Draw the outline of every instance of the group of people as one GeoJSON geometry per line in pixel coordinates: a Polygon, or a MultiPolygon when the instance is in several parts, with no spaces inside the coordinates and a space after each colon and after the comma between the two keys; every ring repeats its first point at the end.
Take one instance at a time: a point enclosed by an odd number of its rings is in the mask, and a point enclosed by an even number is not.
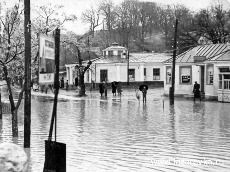
{"type": "Polygon", "coordinates": [[[62,77],[60,81],[60,88],[64,88],[62,89],[66,88],[67,91],[69,87],[68,79],[66,82],[66,86],[65,88],[64,78],[62,77]]]}
{"type": "MultiPolygon", "coordinates": [[[[113,96],[117,96],[116,95],[117,92],[120,97],[122,92],[122,87],[120,83],[119,82],[115,82],[115,81],[111,83],[112,92],[113,96]]],[[[107,97],[107,93],[108,83],[105,81],[103,81],[103,82],[99,84],[99,91],[101,95],[101,97],[102,97],[104,93],[105,97],[107,97]]]]}

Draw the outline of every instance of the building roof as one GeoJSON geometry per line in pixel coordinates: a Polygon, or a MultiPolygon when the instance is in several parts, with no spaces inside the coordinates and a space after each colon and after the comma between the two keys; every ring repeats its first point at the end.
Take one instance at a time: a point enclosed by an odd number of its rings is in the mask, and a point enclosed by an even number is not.
{"type": "MultiPolygon", "coordinates": [[[[157,63],[161,63],[170,58],[172,57],[168,54],[158,53],[130,53],[129,60],[130,63],[152,63],[150,62],[157,63]]],[[[121,58],[117,58],[109,57],[111,58],[105,57],[103,57],[95,61],[95,63],[127,63],[127,59],[121,58]]]]}
{"type": "MultiPolygon", "coordinates": [[[[228,54],[229,54],[230,49],[227,47],[230,45],[226,44],[210,44],[208,45],[201,45],[190,49],[183,53],[178,55],[176,58],[176,63],[194,63],[194,57],[196,57],[196,59],[203,61],[213,61],[226,60],[230,61],[230,56],[225,55],[228,54]]],[[[172,63],[172,58],[170,59],[165,61],[165,63],[172,63]]]]}
{"type": "Polygon", "coordinates": [[[109,47],[108,47],[102,51],[118,50],[126,50],[128,49],[122,46],[119,46],[118,43],[114,42],[115,43],[111,43],[113,44],[109,47]]]}

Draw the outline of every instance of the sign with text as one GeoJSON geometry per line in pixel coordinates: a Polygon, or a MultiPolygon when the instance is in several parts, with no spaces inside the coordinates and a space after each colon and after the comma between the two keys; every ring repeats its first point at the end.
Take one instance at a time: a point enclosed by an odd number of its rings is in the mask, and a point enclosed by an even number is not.
{"type": "Polygon", "coordinates": [[[45,35],[40,35],[39,48],[40,46],[39,53],[40,57],[39,66],[39,84],[53,84],[54,82],[55,63],[55,44],[54,37],[49,36],[45,35]]]}

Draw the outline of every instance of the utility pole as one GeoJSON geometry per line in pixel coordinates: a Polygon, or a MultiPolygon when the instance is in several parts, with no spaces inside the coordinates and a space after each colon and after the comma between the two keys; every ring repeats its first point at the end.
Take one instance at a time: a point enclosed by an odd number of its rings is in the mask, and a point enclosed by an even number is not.
{"type": "Polygon", "coordinates": [[[171,85],[172,84],[170,88],[170,105],[174,105],[174,98],[175,82],[175,65],[176,57],[177,41],[177,33],[178,19],[176,19],[175,29],[174,38],[173,53],[172,69],[172,81],[171,85]]]}
{"type": "Polygon", "coordinates": [[[129,51],[128,49],[127,60],[127,85],[129,85],[129,51]]]}
{"type": "Polygon", "coordinates": [[[1,95],[1,85],[0,87],[0,121],[2,118],[2,108],[1,95]]]}
{"type": "Polygon", "coordinates": [[[31,126],[31,30],[30,11],[30,0],[24,0],[24,25],[25,45],[25,82],[24,87],[25,91],[24,98],[24,147],[26,148],[30,148],[30,144],[31,126]]]}

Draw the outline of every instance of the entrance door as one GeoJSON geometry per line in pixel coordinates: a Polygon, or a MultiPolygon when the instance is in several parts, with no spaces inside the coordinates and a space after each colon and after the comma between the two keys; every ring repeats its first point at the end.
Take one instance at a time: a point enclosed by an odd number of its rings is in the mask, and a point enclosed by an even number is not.
{"type": "Polygon", "coordinates": [[[200,82],[201,88],[201,92],[204,92],[204,80],[205,76],[204,78],[205,73],[204,66],[200,66],[200,82]]]}
{"type": "Polygon", "coordinates": [[[107,70],[100,70],[100,82],[107,81],[108,81],[107,78],[107,70]]]}

